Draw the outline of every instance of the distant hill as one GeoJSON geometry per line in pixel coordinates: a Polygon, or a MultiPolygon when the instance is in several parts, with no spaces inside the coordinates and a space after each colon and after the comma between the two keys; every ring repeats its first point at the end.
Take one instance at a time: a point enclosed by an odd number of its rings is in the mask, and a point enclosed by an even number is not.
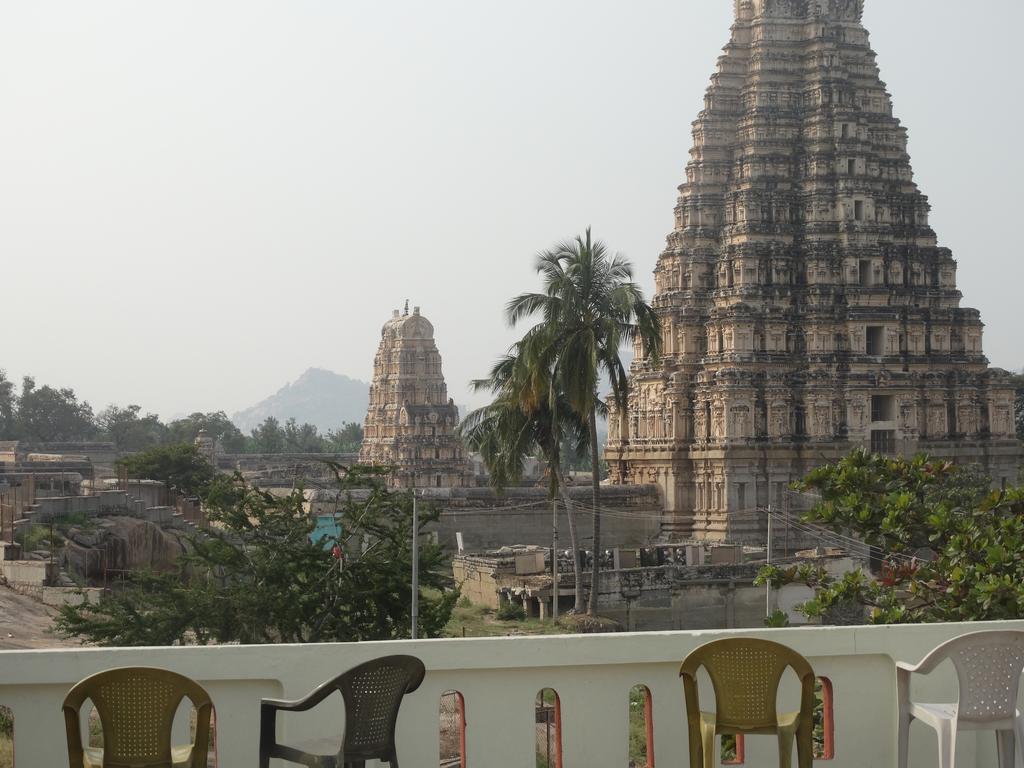
{"type": "Polygon", "coordinates": [[[294,418],[299,424],[308,423],[315,425],[323,433],[330,429],[337,429],[344,422],[362,423],[366,415],[370,384],[323,369],[309,368],[294,382],[286,385],[273,395],[247,409],[235,413],[232,417],[234,424],[246,434],[270,416],[277,418],[282,424],[289,418],[294,418]]]}

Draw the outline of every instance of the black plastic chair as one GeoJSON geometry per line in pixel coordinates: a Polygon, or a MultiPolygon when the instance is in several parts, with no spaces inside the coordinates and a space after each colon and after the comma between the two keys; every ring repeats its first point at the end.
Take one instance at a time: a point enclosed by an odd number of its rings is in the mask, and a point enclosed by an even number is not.
{"type": "Polygon", "coordinates": [[[374,759],[387,762],[393,768],[399,768],[395,744],[395,730],[399,709],[404,695],[417,690],[426,672],[423,663],[416,657],[397,655],[372,660],[357,666],[334,679],[323,684],[299,701],[263,699],[261,703],[260,768],[268,768],[270,759],[277,758],[315,768],[365,768],[365,761],[374,759]],[[345,705],[345,721],[341,749],[336,755],[313,754],[294,747],[278,744],[276,738],[276,716],[278,711],[301,712],[312,709],[335,691],[340,691],[345,705]]]}

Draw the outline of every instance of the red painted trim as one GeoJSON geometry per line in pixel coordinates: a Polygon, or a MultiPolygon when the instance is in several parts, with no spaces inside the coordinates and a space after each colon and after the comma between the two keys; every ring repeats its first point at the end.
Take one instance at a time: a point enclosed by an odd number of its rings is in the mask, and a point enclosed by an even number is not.
{"type": "Polygon", "coordinates": [[[647,760],[647,768],[655,768],[654,735],[653,710],[653,699],[650,689],[645,687],[644,713],[645,721],[646,748],[647,760]]]}
{"type": "Polygon", "coordinates": [[[745,739],[743,734],[736,734],[736,758],[730,761],[726,761],[721,764],[725,765],[741,765],[745,763],[745,739]]]}
{"type": "Polygon", "coordinates": [[[555,694],[554,708],[555,724],[556,743],[555,760],[555,768],[563,768],[562,739],[562,728],[560,698],[556,691],[555,694]]]}
{"type": "Polygon", "coordinates": [[[466,729],[467,725],[465,711],[465,701],[463,696],[460,692],[456,692],[456,697],[458,722],[460,742],[460,768],[467,768],[466,729]]]}
{"type": "Polygon", "coordinates": [[[821,693],[823,714],[823,747],[821,755],[815,755],[816,760],[835,760],[835,752],[834,735],[835,731],[834,714],[834,696],[833,683],[827,678],[819,677],[822,687],[821,693]]]}

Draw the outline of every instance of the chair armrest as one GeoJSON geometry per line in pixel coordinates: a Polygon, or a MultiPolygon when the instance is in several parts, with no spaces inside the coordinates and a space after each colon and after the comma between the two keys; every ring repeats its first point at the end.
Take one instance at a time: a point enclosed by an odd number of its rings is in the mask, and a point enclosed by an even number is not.
{"type": "Polygon", "coordinates": [[[298,700],[294,701],[263,698],[261,701],[261,710],[286,711],[305,711],[312,707],[305,705],[305,700],[298,700]]]}
{"type": "Polygon", "coordinates": [[[262,755],[268,756],[273,752],[279,751],[280,747],[276,741],[276,717],[278,711],[295,712],[303,712],[312,709],[338,689],[329,682],[318,687],[305,697],[295,701],[266,698],[261,699],[260,706],[260,750],[262,755]]]}
{"type": "Polygon", "coordinates": [[[261,708],[297,712],[306,711],[316,706],[339,689],[329,682],[318,687],[301,699],[291,701],[266,698],[261,700],[261,708]]]}
{"type": "Polygon", "coordinates": [[[896,679],[897,709],[901,721],[909,722],[910,714],[909,715],[912,704],[911,697],[911,678],[913,673],[915,673],[920,665],[912,665],[905,662],[896,662],[896,679]]]}

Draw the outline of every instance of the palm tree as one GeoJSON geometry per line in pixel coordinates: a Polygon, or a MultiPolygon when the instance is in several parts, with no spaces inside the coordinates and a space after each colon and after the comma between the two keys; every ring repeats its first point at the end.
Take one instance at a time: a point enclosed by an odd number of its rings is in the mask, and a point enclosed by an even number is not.
{"type": "Polygon", "coordinates": [[[573,560],[575,591],[575,611],[580,614],[584,611],[582,576],[574,505],[569,494],[561,462],[562,444],[567,441],[572,448],[582,451],[588,443],[589,434],[586,424],[569,407],[564,396],[554,390],[550,373],[539,366],[527,364],[524,351],[532,347],[529,333],[527,339],[517,344],[495,364],[488,378],[471,382],[475,391],[489,391],[495,396],[492,404],[469,413],[460,426],[460,434],[468,447],[479,452],[488,469],[492,484],[499,491],[522,477],[525,460],[541,452],[550,467],[549,499],[560,497],[566,509],[573,560]]]}
{"type": "Polygon", "coordinates": [[[657,315],[644,299],[642,290],[633,280],[632,266],[623,256],[611,255],[602,241],[593,241],[589,227],[584,236],[559,243],[538,256],[536,267],[544,282],[544,292],[522,294],[508,303],[507,311],[511,326],[538,314],[542,320],[532,331],[530,359],[533,365],[552,372],[555,387],[562,393],[573,412],[588,422],[592,474],[594,549],[591,589],[588,612],[596,615],[601,541],[600,485],[597,415],[603,408],[598,389],[602,374],[610,381],[613,397],[620,410],[625,410],[629,385],[628,375],[619,354],[623,345],[639,340],[644,355],[655,360],[660,352],[661,336],[657,315]]]}

